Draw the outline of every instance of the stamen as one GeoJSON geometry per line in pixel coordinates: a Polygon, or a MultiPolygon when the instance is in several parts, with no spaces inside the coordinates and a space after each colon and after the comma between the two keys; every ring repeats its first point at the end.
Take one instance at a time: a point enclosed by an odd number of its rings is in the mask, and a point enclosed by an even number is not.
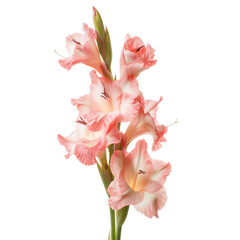
{"type": "Polygon", "coordinates": [[[143,45],[138,48],[134,50],[137,52],[138,52],[144,47],[146,46],[144,45],[143,45]]]}
{"type": "Polygon", "coordinates": [[[86,125],[87,124],[82,118],[81,116],[79,121],[78,119],[76,122],[80,124],[86,125]]]}
{"type": "Polygon", "coordinates": [[[68,58],[64,56],[63,56],[56,51],[56,49],[53,51],[58,55],[63,58],[68,58]]]}
{"type": "Polygon", "coordinates": [[[146,172],[142,170],[140,170],[139,169],[138,174],[145,174],[146,172]]]}
{"type": "Polygon", "coordinates": [[[109,96],[107,92],[105,91],[105,87],[104,90],[101,94],[100,96],[106,100],[108,97],[109,99],[109,96]]]}
{"type": "Polygon", "coordinates": [[[81,43],[73,39],[72,40],[73,42],[81,46],[81,43]]]}
{"type": "Polygon", "coordinates": [[[169,127],[177,123],[179,123],[177,119],[176,118],[175,122],[174,122],[171,124],[166,127],[169,127]]]}

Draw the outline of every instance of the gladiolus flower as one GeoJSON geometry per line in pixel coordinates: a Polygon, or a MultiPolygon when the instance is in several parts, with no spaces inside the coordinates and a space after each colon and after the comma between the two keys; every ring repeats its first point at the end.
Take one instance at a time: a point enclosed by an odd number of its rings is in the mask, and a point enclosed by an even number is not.
{"type": "Polygon", "coordinates": [[[115,151],[111,159],[111,165],[110,163],[111,170],[115,178],[109,186],[108,191],[110,195],[109,202],[109,206],[114,210],[118,210],[128,205],[133,205],[135,209],[142,213],[148,217],[158,217],[158,212],[165,204],[167,199],[166,192],[163,186],[166,180],[166,177],[171,173],[171,165],[162,161],[151,159],[147,151],[147,144],[145,140],[141,140],[137,142],[135,149],[128,154],[121,151],[115,151]]]}
{"type": "Polygon", "coordinates": [[[76,129],[70,136],[66,137],[58,135],[58,139],[61,145],[65,147],[68,153],[64,156],[69,159],[70,155],[75,155],[80,162],[86,165],[91,165],[96,163],[96,158],[100,151],[105,149],[111,144],[118,144],[121,139],[121,134],[117,128],[116,123],[111,124],[106,128],[100,131],[96,132],[89,130],[84,119],[82,117],[78,117],[76,124],[76,129]]]}
{"type": "Polygon", "coordinates": [[[120,69],[121,77],[125,75],[130,76],[137,76],[143,71],[147,69],[156,64],[156,60],[154,60],[154,51],[155,51],[148,43],[145,47],[145,45],[142,40],[138,37],[133,37],[131,38],[127,33],[125,40],[124,46],[121,54],[120,63],[120,69]]]}
{"type": "Polygon", "coordinates": [[[157,106],[160,102],[162,100],[162,96],[158,101],[148,100],[144,100],[142,93],[140,93],[138,98],[140,105],[139,111],[135,117],[130,123],[125,133],[126,142],[126,146],[127,145],[136,138],[144,134],[148,134],[152,135],[153,139],[152,151],[153,150],[154,151],[158,150],[161,146],[161,142],[165,142],[166,140],[163,135],[167,132],[167,127],[163,125],[159,125],[156,119],[156,116],[157,106]]]}
{"type": "Polygon", "coordinates": [[[83,24],[83,30],[85,34],[81,34],[77,33],[70,35],[66,38],[66,46],[69,54],[69,58],[59,60],[60,65],[65,68],[65,69],[70,70],[72,66],[78,63],[82,63],[87,65],[95,69],[100,73],[102,72],[102,63],[95,41],[97,37],[97,36],[94,30],[90,28],[89,28],[87,24],[83,24]]]}
{"type": "Polygon", "coordinates": [[[112,81],[105,77],[98,77],[95,71],[91,71],[90,74],[92,80],[90,88],[90,95],[86,95],[77,99],[72,99],[72,104],[77,106],[79,112],[82,117],[83,115],[90,130],[94,131],[98,131],[105,128],[110,124],[115,121],[120,122],[126,122],[132,120],[138,111],[139,107],[139,104],[135,98],[136,92],[136,87],[133,93],[135,95],[130,95],[128,91],[124,91],[121,89],[120,82],[116,81],[112,81]]]}

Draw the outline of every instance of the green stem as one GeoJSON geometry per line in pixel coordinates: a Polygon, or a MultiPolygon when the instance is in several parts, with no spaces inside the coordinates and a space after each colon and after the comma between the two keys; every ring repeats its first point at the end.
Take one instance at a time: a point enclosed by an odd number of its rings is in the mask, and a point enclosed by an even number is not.
{"type": "Polygon", "coordinates": [[[111,238],[109,239],[114,240],[115,240],[115,212],[110,206],[110,212],[111,226],[111,238]]]}
{"type": "Polygon", "coordinates": [[[118,210],[116,215],[117,217],[117,223],[116,232],[117,230],[116,235],[116,240],[120,240],[121,238],[121,233],[122,227],[127,217],[129,210],[129,206],[126,206],[122,208],[123,209],[118,210]]]}
{"type": "Polygon", "coordinates": [[[122,226],[118,226],[117,229],[116,236],[116,240],[120,240],[121,238],[121,234],[122,226]]]}
{"type": "Polygon", "coordinates": [[[97,167],[101,178],[105,189],[107,194],[108,194],[107,189],[111,181],[112,180],[108,179],[106,175],[101,166],[97,163],[97,167]]]}

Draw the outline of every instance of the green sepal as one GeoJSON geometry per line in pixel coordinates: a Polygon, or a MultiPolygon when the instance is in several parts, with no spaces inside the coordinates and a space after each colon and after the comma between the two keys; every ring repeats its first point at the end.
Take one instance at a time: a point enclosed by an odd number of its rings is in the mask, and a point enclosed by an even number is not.
{"type": "Polygon", "coordinates": [[[110,39],[109,33],[107,28],[106,27],[105,33],[105,37],[103,42],[102,55],[104,61],[109,71],[111,71],[112,54],[111,40],[110,39]]]}
{"type": "Polygon", "coordinates": [[[117,226],[120,226],[121,227],[124,223],[127,217],[129,209],[129,206],[126,206],[121,209],[117,211],[117,226]]]}
{"type": "Polygon", "coordinates": [[[108,78],[112,81],[113,81],[113,77],[111,71],[108,71],[110,70],[106,67],[105,63],[104,65],[101,65],[102,74],[106,77],[108,78]]]}
{"type": "Polygon", "coordinates": [[[101,56],[102,56],[102,51],[103,43],[98,34],[97,35],[97,40],[96,38],[97,41],[98,49],[101,56]]]}
{"type": "Polygon", "coordinates": [[[109,184],[110,186],[111,180],[109,176],[108,177],[106,173],[108,172],[106,171],[104,171],[101,166],[97,163],[97,167],[102,180],[103,184],[108,195],[109,196],[108,192],[107,191],[109,184]]]}
{"type": "MultiPolygon", "coordinates": [[[[107,28],[104,28],[104,25],[101,17],[97,9],[94,8],[94,12],[93,19],[94,24],[97,35],[97,43],[99,52],[108,70],[111,72],[112,53],[112,49],[111,44],[109,33],[107,28]]],[[[112,78],[111,80],[113,80],[112,78]]]]}

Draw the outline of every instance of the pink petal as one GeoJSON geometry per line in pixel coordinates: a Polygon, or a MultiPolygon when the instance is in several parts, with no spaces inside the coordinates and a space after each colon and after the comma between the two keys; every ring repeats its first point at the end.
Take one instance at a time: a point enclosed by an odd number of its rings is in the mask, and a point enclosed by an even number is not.
{"type": "Polygon", "coordinates": [[[144,189],[144,191],[151,193],[154,193],[160,190],[163,186],[163,185],[158,182],[151,179],[150,178],[147,184],[144,189]]]}
{"type": "Polygon", "coordinates": [[[100,112],[105,113],[111,112],[119,108],[119,106],[121,102],[121,95],[122,93],[120,87],[115,83],[105,77],[98,77],[95,71],[91,71],[90,74],[92,82],[91,81],[90,91],[90,95],[92,106],[93,109],[100,112]],[[103,95],[106,94],[106,96],[103,95]]]}
{"type": "Polygon", "coordinates": [[[168,129],[166,126],[162,125],[158,126],[156,126],[156,128],[154,138],[154,142],[152,148],[153,151],[155,151],[161,148],[161,142],[165,142],[166,140],[164,136],[167,132],[167,128],[168,129]]]}
{"type": "Polygon", "coordinates": [[[96,32],[92,28],[88,28],[90,27],[85,23],[83,25],[83,30],[87,36],[88,36],[89,40],[96,40],[97,36],[96,32]]]}
{"type": "Polygon", "coordinates": [[[163,208],[167,200],[166,192],[164,188],[161,188],[158,192],[154,193],[150,193],[144,192],[144,197],[142,201],[134,206],[136,210],[142,213],[146,216],[150,218],[151,218],[154,216],[158,218],[158,211],[162,208],[163,208]]]}
{"type": "Polygon", "coordinates": [[[139,88],[137,79],[133,77],[123,76],[125,77],[123,77],[119,80],[116,81],[116,82],[121,89],[123,93],[126,93],[134,97],[135,99],[139,94],[139,88]]]}
{"type": "Polygon", "coordinates": [[[156,181],[162,185],[164,185],[167,177],[167,175],[168,177],[171,171],[171,165],[170,163],[166,163],[162,161],[153,159],[152,161],[153,165],[153,169],[154,169],[153,173],[151,177],[151,180],[156,181]]]}
{"type": "Polygon", "coordinates": [[[116,123],[112,123],[109,127],[106,134],[106,142],[107,146],[111,145],[112,144],[116,144],[120,142],[122,137],[122,135],[119,131],[117,127],[117,124],[116,123]]]}
{"type": "Polygon", "coordinates": [[[154,51],[155,51],[149,44],[145,45],[144,44],[142,40],[138,37],[132,37],[132,38],[128,35],[127,35],[121,55],[120,64],[120,71],[121,77],[125,75],[128,76],[137,76],[143,71],[156,64],[156,60],[154,60],[154,51]]]}
{"type": "Polygon", "coordinates": [[[57,136],[59,143],[65,147],[67,152],[69,152],[65,155],[65,159],[66,157],[67,159],[71,156],[70,155],[74,154],[75,144],[72,144],[72,142],[68,141],[69,140],[60,135],[57,135],[57,136]]]}
{"type": "Polygon", "coordinates": [[[153,168],[154,169],[149,181],[144,190],[147,192],[152,193],[153,193],[160,190],[162,188],[166,181],[167,176],[169,175],[171,171],[171,167],[170,163],[166,163],[162,161],[156,160],[152,160],[153,168]]]}
{"type": "Polygon", "coordinates": [[[151,64],[149,65],[153,65],[156,64],[157,60],[153,60],[155,53],[155,49],[153,49],[148,43],[146,46],[146,51],[144,55],[144,58],[145,62],[151,64]]]}
{"type": "Polygon", "coordinates": [[[147,183],[148,182],[153,170],[153,168],[150,156],[147,152],[147,144],[145,140],[139,140],[136,144],[135,148],[128,154],[124,162],[123,169],[123,171],[124,177],[129,186],[135,191],[142,191],[145,187],[147,183]],[[138,174],[139,170],[143,172],[143,174],[138,174]]]}
{"type": "Polygon", "coordinates": [[[125,206],[136,204],[142,201],[144,194],[141,192],[136,192],[132,191],[129,187],[128,190],[123,194],[121,193],[119,185],[119,183],[116,179],[109,185],[108,192],[110,195],[110,197],[108,201],[109,205],[112,209],[117,211],[125,206]]]}
{"type": "Polygon", "coordinates": [[[136,138],[144,134],[149,134],[153,136],[154,140],[157,139],[156,141],[156,143],[159,137],[156,134],[156,130],[154,121],[150,114],[144,114],[143,110],[141,109],[140,109],[138,114],[135,117],[130,123],[125,133],[126,135],[127,140],[127,144],[128,144],[136,138]]]}
{"type": "Polygon", "coordinates": [[[79,160],[81,162],[86,165],[91,165],[96,163],[96,157],[100,151],[105,149],[111,144],[115,144],[120,142],[122,134],[117,129],[116,123],[109,125],[106,129],[96,132],[91,131],[87,126],[85,122],[85,119],[79,116],[77,119],[76,129],[71,135],[67,137],[63,137],[60,135],[58,135],[58,139],[60,143],[66,148],[67,152],[66,159],[71,155],[75,155],[79,160]]]}
{"type": "Polygon", "coordinates": [[[75,148],[74,154],[75,154],[78,160],[82,163],[86,165],[92,165],[96,163],[96,158],[100,149],[98,144],[92,147],[85,146],[83,145],[77,144],[75,148]]]}
{"type": "Polygon", "coordinates": [[[148,172],[152,172],[153,170],[152,161],[151,163],[151,158],[148,153],[147,150],[147,143],[146,141],[142,139],[137,142],[134,149],[129,153],[124,163],[124,164],[126,167],[130,165],[131,165],[131,168],[135,170],[133,171],[143,170],[148,172]]]}
{"type": "Polygon", "coordinates": [[[60,65],[67,70],[70,70],[72,66],[73,65],[72,60],[71,58],[68,58],[64,59],[60,59],[59,62],[60,65]]]}
{"type": "Polygon", "coordinates": [[[162,97],[160,97],[158,101],[150,100],[146,100],[145,103],[144,113],[146,113],[150,112],[156,108],[158,104],[162,101],[162,97]]]}
{"type": "Polygon", "coordinates": [[[60,135],[58,135],[58,139],[61,145],[63,145],[66,149],[68,153],[65,157],[69,159],[70,155],[75,155],[78,159],[81,162],[86,165],[91,165],[95,163],[96,163],[96,159],[95,159],[98,154],[99,151],[102,147],[104,140],[104,138],[100,139],[101,138],[90,141],[86,139],[80,138],[79,133],[80,135],[80,132],[75,130],[71,135],[65,138],[60,135]]]}
{"type": "Polygon", "coordinates": [[[121,70],[121,76],[127,75],[129,76],[133,76],[137,77],[144,69],[145,71],[145,66],[143,62],[140,59],[139,61],[135,61],[135,62],[130,64],[125,67],[125,70],[123,67],[123,71],[121,68],[122,72],[121,70]]]}
{"type": "Polygon", "coordinates": [[[83,30],[86,34],[73,33],[75,34],[69,35],[66,39],[66,46],[68,50],[69,56],[69,57],[65,59],[59,60],[60,65],[68,70],[74,65],[78,63],[82,63],[94,68],[100,73],[102,72],[101,68],[102,62],[96,45],[95,40],[97,36],[94,30],[88,27],[87,24],[83,24],[83,30]]]}
{"type": "Polygon", "coordinates": [[[92,131],[99,131],[108,127],[109,125],[110,124],[115,121],[119,114],[117,113],[119,112],[103,113],[92,110],[85,116],[87,122],[88,128],[92,131]]]}
{"type": "Polygon", "coordinates": [[[83,63],[93,68],[99,72],[100,73],[102,73],[102,68],[101,70],[102,63],[97,47],[95,41],[88,41],[84,46],[84,52],[86,56],[86,58],[82,58],[81,61],[83,63]]]}
{"type": "Polygon", "coordinates": [[[122,98],[121,107],[121,111],[120,109],[121,114],[118,119],[118,121],[122,122],[126,122],[132,120],[136,115],[139,109],[139,104],[136,100],[135,98],[130,95],[126,93],[123,93],[122,98]]]}
{"type": "Polygon", "coordinates": [[[77,108],[80,113],[80,115],[82,115],[87,114],[90,110],[91,106],[90,99],[90,95],[88,94],[86,95],[85,95],[77,99],[72,99],[71,102],[74,106],[77,106],[77,108]]]}
{"type": "Polygon", "coordinates": [[[159,101],[147,100],[145,101],[141,92],[140,92],[138,97],[137,100],[140,104],[140,106],[139,111],[135,117],[130,123],[126,131],[127,146],[132,140],[144,134],[148,134],[152,135],[153,139],[153,141],[152,150],[155,151],[161,148],[161,142],[162,142],[166,141],[164,137],[167,131],[167,127],[163,125],[158,125],[157,121],[156,120],[156,112],[158,103],[163,99],[160,97],[159,101]]]}
{"type": "Polygon", "coordinates": [[[114,152],[111,158],[110,166],[113,176],[118,179],[123,168],[123,161],[125,157],[124,153],[121,151],[114,151],[114,152]]]}

